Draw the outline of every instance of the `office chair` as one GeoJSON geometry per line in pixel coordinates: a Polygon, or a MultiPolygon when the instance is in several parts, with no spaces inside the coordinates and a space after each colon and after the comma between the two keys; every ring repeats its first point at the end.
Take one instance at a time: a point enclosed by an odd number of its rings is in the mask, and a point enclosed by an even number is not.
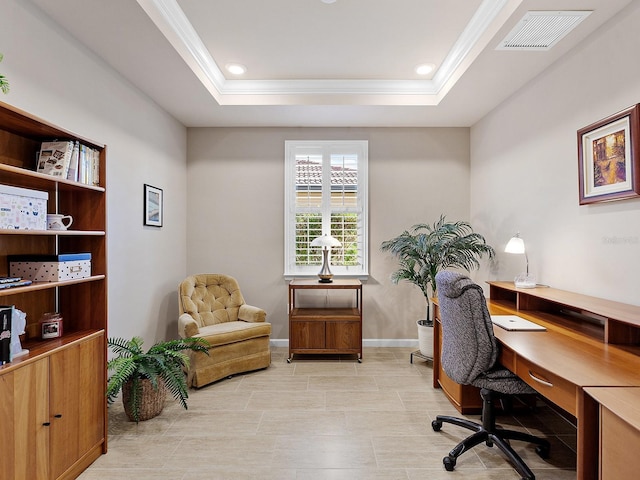
{"type": "Polygon", "coordinates": [[[447,471],[453,471],[458,457],[471,448],[483,442],[490,447],[495,444],[509,459],[523,479],[534,480],[535,476],[521,458],[509,444],[509,440],[518,440],[530,442],[536,445],[536,453],[545,459],[548,455],[550,446],[548,441],[526,433],[504,429],[495,425],[494,401],[501,399],[503,394],[532,394],[537,393],[510,371],[497,365],[498,347],[482,288],[462,274],[444,270],[435,275],[442,330],[442,341],[441,364],[446,374],[457,383],[479,387],[482,400],[482,424],[465,419],[448,416],[438,416],[432,422],[433,431],[440,431],[443,423],[448,423],[469,429],[475,432],[462,441],[443,458],[443,463],[447,471]]]}

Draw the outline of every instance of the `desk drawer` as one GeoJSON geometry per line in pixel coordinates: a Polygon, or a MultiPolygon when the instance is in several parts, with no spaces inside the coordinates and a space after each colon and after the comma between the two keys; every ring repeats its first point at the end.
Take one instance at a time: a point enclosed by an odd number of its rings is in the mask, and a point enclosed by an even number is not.
{"type": "Polygon", "coordinates": [[[561,378],[554,374],[522,358],[518,357],[516,363],[516,374],[528,384],[542,395],[576,417],[577,412],[576,386],[570,382],[561,378]]]}

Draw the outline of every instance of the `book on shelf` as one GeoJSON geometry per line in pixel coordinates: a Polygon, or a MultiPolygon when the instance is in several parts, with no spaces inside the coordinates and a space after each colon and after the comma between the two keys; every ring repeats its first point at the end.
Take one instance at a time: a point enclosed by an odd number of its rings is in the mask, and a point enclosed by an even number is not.
{"type": "Polygon", "coordinates": [[[99,185],[99,163],[100,151],[91,147],[80,144],[79,152],[78,171],[78,181],[88,185],[99,185]]]}
{"type": "Polygon", "coordinates": [[[11,361],[11,323],[13,306],[0,306],[0,365],[3,365],[11,361]]]}
{"type": "Polygon", "coordinates": [[[74,141],[51,141],[42,143],[38,161],[37,172],[63,178],[67,178],[74,145],[74,141]]]}
{"type": "Polygon", "coordinates": [[[74,144],[71,158],[68,172],[67,176],[67,180],[78,181],[78,175],[79,153],[79,147],[80,145],[78,141],[75,141],[74,144]]]}

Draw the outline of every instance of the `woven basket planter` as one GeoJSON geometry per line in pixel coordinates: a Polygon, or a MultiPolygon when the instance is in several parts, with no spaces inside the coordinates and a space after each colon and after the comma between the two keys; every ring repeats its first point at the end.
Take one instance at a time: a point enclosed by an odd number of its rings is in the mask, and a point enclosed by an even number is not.
{"type": "MultiPolygon", "coordinates": [[[[163,410],[167,392],[162,379],[158,379],[158,389],[156,390],[148,379],[139,380],[142,385],[142,392],[139,411],[139,421],[146,421],[159,415],[163,410]]],[[[122,390],[122,396],[125,412],[130,421],[135,421],[132,410],[129,406],[132,388],[132,381],[124,383],[122,390]]]]}

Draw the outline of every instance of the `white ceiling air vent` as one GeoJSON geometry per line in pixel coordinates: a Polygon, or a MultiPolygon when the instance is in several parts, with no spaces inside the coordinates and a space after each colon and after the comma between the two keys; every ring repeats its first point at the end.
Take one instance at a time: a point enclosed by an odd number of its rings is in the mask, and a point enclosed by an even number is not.
{"type": "Polygon", "coordinates": [[[508,35],[501,41],[495,50],[532,50],[541,51],[548,50],[593,12],[589,11],[528,11],[508,35]]]}

